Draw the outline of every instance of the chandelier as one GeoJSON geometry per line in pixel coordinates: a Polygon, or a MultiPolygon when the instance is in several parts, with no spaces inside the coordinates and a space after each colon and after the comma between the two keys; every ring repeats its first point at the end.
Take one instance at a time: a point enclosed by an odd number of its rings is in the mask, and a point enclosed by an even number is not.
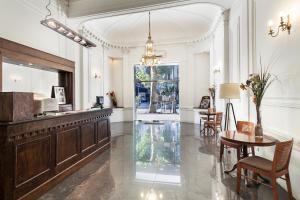
{"type": "Polygon", "coordinates": [[[157,192],[153,189],[151,187],[150,191],[145,192],[147,193],[141,192],[140,195],[141,199],[144,200],[162,200],[163,198],[163,194],[161,192],[157,192]]]}
{"type": "Polygon", "coordinates": [[[151,31],[150,14],[150,10],[149,12],[149,32],[148,37],[145,48],[145,53],[142,57],[141,62],[140,64],[146,66],[154,66],[158,64],[160,56],[161,57],[163,56],[159,55],[155,55],[154,53],[153,42],[151,36],[151,31]]]}

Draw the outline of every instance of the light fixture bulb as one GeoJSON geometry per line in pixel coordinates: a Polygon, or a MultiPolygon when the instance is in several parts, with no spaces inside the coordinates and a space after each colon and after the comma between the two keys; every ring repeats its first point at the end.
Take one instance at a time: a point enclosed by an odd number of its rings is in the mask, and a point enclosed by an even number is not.
{"type": "Polygon", "coordinates": [[[268,22],[268,26],[271,27],[272,27],[274,23],[272,22],[274,21],[270,20],[268,22]]]}
{"type": "Polygon", "coordinates": [[[85,45],[86,43],[85,39],[82,39],[80,42],[80,44],[85,45]]]}
{"type": "Polygon", "coordinates": [[[158,200],[158,196],[154,190],[155,189],[151,189],[149,193],[147,193],[147,198],[148,196],[147,200],[158,200]]]}
{"type": "Polygon", "coordinates": [[[80,37],[76,35],[74,38],[74,41],[78,42],[82,39],[80,37]]]}
{"type": "Polygon", "coordinates": [[[161,192],[159,195],[160,200],[161,199],[163,199],[163,194],[161,192]]]}
{"type": "Polygon", "coordinates": [[[74,37],[74,34],[70,31],[69,31],[66,36],[69,37],[74,37]]]}
{"type": "Polygon", "coordinates": [[[55,29],[57,28],[57,25],[54,21],[50,20],[47,22],[47,24],[50,28],[55,29]]]}
{"type": "Polygon", "coordinates": [[[65,28],[64,27],[60,27],[59,26],[58,31],[62,33],[66,33],[67,32],[65,28]]]}

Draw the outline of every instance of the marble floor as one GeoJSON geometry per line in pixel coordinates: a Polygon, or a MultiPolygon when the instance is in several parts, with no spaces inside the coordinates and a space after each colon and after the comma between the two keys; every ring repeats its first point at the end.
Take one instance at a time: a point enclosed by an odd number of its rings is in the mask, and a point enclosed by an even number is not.
{"type": "MultiPolygon", "coordinates": [[[[199,125],[174,122],[159,123],[155,124],[139,122],[133,123],[112,123],[112,131],[114,135],[120,135],[113,138],[111,149],[107,151],[85,166],[41,197],[40,200],[60,200],[64,199],[71,200],[156,200],[164,199],[169,200],[208,200],[259,199],[263,200],[272,199],[272,194],[271,189],[263,185],[247,187],[242,183],[242,191],[239,197],[235,191],[236,183],[235,172],[230,175],[225,175],[223,172],[224,168],[230,167],[235,161],[233,152],[225,154],[224,162],[220,163],[218,159],[219,151],[217,137],[206,137],[196,138],[195,136],[199,131],[199,125]]],[[[287,199],[287,193],[279,186],[280,199],[287,199]]]]}

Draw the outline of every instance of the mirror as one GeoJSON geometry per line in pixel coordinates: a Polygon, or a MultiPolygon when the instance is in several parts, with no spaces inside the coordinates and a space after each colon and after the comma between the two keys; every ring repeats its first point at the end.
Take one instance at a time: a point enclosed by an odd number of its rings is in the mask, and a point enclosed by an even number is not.
{"type": "Polygon", "coordinates": [[[19,63],[19,62],[3,58],[3,71],[2,75],[3,85],[3,92],[30,92],[37,93],[41,94],[46,97],[51,97],[52,86],[58,86],[58,72],[54,71],[49,71],[38,68],[42,67],[35,66],[30,63],[19,63]]]}

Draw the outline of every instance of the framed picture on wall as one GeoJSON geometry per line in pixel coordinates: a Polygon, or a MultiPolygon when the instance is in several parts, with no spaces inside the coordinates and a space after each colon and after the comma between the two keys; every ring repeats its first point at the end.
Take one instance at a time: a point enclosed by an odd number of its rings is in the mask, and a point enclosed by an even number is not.
{"type": "Polygon", "coordinates": [[[210,96],[203,96],[201,100],[199,108],[202,109],[206,109],[210,108],[210,96]]]}
{"type": "Polygon", "coordinates": [[[64,87],[57,86],[53,86],[52,89],[52,93],[51,97],[54,98],[58,99],[58,104],[66,104],[66,100],[65,89],[64,87]]]}

